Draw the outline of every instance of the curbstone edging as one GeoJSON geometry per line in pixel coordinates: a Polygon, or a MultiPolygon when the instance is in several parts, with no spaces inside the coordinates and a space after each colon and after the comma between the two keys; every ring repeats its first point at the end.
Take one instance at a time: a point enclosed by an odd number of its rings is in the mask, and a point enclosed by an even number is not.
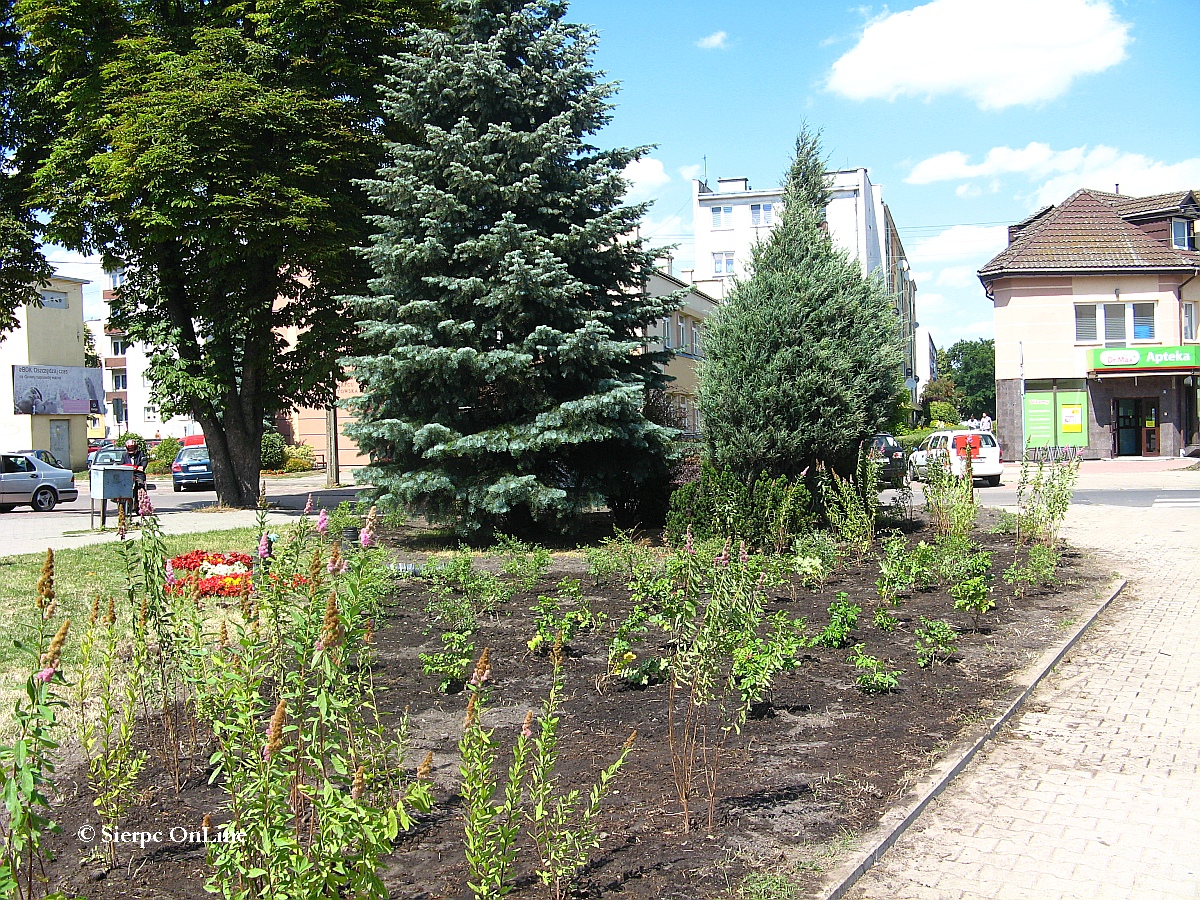
{"type": "Polygon", "coordinates": [[[1109,595],[1073,633],[1062,645],[1048,649],[1037,662],[1019,675],[1015,682],[1023,687],[1002,713],[992,721],[987,730],[961,750],[938,763],[924,780],[925,787],[914,801],[906,807],[885,813],[869,838],[869,846],[839,868],[832,878],[834,884],[819,895],[822,900],[840,900],[918,818],[931,802],[938,797],[981,750],[998,734],[1000,730],[1020,709],[1033,692],[1082,637],[1127,585],[1127,579],[1121,579],[1109,595]]]}

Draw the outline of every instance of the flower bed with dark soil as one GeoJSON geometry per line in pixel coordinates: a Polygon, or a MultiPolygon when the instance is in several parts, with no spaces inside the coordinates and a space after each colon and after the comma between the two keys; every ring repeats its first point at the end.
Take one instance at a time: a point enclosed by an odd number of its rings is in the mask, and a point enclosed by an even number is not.
{"type": "MultiPolygon", "coordinates": [[[[711,834],[705,797],[693,801],[692,830],[686,834],[672,779],[667,734],[667,686],[658,683],[638,690],[606,677],[611,630],[630,609],[629,591],[616,584],[592,585],[579,555],[560,555],[539,588],[546,593],[564,576],[581,578],[595,610],[609,615],[603,630],[575,637],[566,654],[559,783],[586,791],[634,728],[638,739],[603,808],[601,846],[578,882],[577,896],[654,899],[735,896],[745,873],[781,865],[804,889],[812,890],[849,837],[872,827],[957,737],[1000,710],[1012,676],[1065,637],[1068,627],[1092,607],[1110,585],[1106,566],[1075,551],[1064,552],[1055,589],[1034,590],[1015,602],[999,576],[1013,560],[1013,538],[980,531],[974,539],[993,555],[997,607],[974,632],[969,615],[956,613],[946,588],[910,594],[893,612],[900,623],[892,634],[872,625],[878,565],[874,558],[842,566],[817,590],[773,590],[769,609],[807,617],[810,635],[826,625],[828,604],[842,591],[863,610],[851,639],[901,672],[897,692],[869,695],[856,688],[848,649],[809,648],[797,669],[777,677],[768,703],[758,704],[740,734],[731,734],[721,756],[711,834]],[[950,664],[918,668],[913,631],[921,616],[949,620],[959,632],[958,652],[950,664]]],[[[377,632],[376,688],[381,706],[398,718],[409,711],[410,768],[433,751],[436,806],[385,860],[385,879],[393,898],[468,898],[462,838],[457,745],[467,696],[438,694],[438,677],[424,675],[417,654],[440,648],[437,631],[428,629],[424,582],[401,580],[377,632]]],[[[93,898],[202,898],[208,872],[202,846],[170,839],[171,828],[196,828],[206,812],[221,822],[221,789],[209,784],[208,748],[202,738],[190,758],[191,741],[184,735],[185,776],[179,792],[158,759],[150,757],[124,830],[163,833],[158,843],[120,845],[121,865],[109,872],[77,835],[81,826],[98,824],[78,772],[66,779],[56,817],[64,832],[51,840],[58,859],[48,870],[52,885],[93,898]]],[[[484,617],[474,639],[477,647],[490,647],[494,682],[485,721],[507,749],[530,709],[539,710],[552,681],[548,659],[528,652],[536,591],[517,595],[493,617],[484,617]]],[[[531,849],[522,842],[516,865],[515,897],[548,896],[532,874],[531,849]]]]}

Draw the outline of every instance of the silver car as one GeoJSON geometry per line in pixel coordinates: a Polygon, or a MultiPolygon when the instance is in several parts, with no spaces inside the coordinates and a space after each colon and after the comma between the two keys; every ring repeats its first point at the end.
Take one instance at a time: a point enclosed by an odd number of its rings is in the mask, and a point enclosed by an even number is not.
{"type": "Polygon", "coordinates": [[[18,505],[29,505],[38,511],[49,512],[60,502],[71,502],[78,499],[78,490],[75,485],[73,471],[47,463],[32,451],[26,452],[0,454],[0,512],[8,512],[18,505]]]}

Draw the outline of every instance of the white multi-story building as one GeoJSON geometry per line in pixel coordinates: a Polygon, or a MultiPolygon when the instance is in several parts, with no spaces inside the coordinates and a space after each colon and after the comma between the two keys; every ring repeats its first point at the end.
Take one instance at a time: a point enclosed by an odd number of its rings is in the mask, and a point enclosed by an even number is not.
{"type": "MultiPolygon", "coordinates": [[[[129,431],[146,438],[169,437],[180,438],[201,433],[200,426],[190,417],[179,416],[163,418],[152,396],[153,387],[148,375],[150,362],[148,348],[130,340],[124,332],[109,327],[106,318],[89,320],[85,324],[91,332],[102,364],[106,405],[104,420],[105,436],[114,439],[129,431]]],[[[113,273],[112,278],[113,289],[104,291],[105,308],[110,308],[114,292],[121,282],[121,273],[113,273]]]]}
{"type": "MultiPolygon", "coordinates": [[[[859,262],[864,275],[880,277],[896,305],[905,357],[905,377],[915,405],[916,398],[915,302],[916,288],[892,215],[883,199],[880,186],[872,184],[865,167],[828,173],[831,197],[826,210],[826,222],[834,244],[859,262]]],[[[782,211],[782,189],[752,190],[746,178],[721,178],[714,192],[706,182],[695,180],[693,186],[693,213],[695,240],[695,267],[690,280],[709,296],[725,298],[736,278],[747,278],[752,246],[771,232],[782,211]]]]}
{"type": "Polygon", "coordinates": [[[929,382],[939,377],[937,358],[937,348],[928,327],[921,326],[916,329],[914,340],[915,358],[914,376],[917,380],[916,392],[918,399],[929,382]]]}

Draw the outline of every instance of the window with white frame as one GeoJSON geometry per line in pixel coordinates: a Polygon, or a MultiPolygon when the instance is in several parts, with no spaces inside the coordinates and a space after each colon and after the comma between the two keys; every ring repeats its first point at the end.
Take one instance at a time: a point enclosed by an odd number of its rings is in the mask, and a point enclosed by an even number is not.
{"type": "Polygon", "coordinates": [[[144,421],[149,422],[158,422],[158,412],[156,408],[152,406],[146,406],[144,409],[144,421]]]}
{"type": "Polygon", "coordinates": [[[731,206],[715,206],[711,208],[713,229],[727,229],[733,227],[732,210],[731,206]]]}
{"type": "Polygon", "coordinates": [[[1182,303],[1182,312],[1183,340],[1188,341],[1198,341],[1198,304],[1192,301],[1182,303]]]}
{"type": "Polygon", "coordinates": [[[688,322],[682,315],[678,319],[678,349],[685,351],[689,348],[687,339],[688,331],[688,322]]]}
{"type": "Polygon", "coordinates": [[[696,324],[692,326],[691,339],[691,345],[692,353],[696,355],[701,355],[702,351],[701,334],[700,326],[696,324]]]}
{"type": "Polygon", "coordinates": [[[671,349],[671,330],[672,320],[669,318],[664,318],[661,323],[661,329],[663,344],[665,349],[671,349]]]}
{"type": "Polygon", "coordinates": [[[1076,304],[1075,309],[1075,342],[1080,343],[1089,343],[1098,341],[1097,322],[1097,307],[1093,304],[1076,304]]]}
{"type": "Polygon", "coordinates": [[[1129,341],[1146,342],[1157,340],[1156,314],[1156,304],[1152,302],[1134,303],[1107,303],[1094,307],[1095,322],[1090,320],[1091,314],[1086,311],[1090,305],[1076,305],[1076,342],[1083,343],[1100,340],[1101,324],[1100,315],[1102,314],[1102,339],[1105,347],[1126,347],[1129,341]],[[1087,334],[1097,334],[1089,339],[1087,334]]]}
{"type": "Polygon", "coordinates": [[[773,224],[773,203],[763,203],[761,204],[751,204],[750,208],[751,212],[751,222],[753,226],[769,226],[773,224]]]}
{"type": "Polygon", "coordinates": [[[1132,308],[1133,328],[1133,340],[1138,341],[1152,341],[1156,339],[1155,318],[1155,303],[1137,303],[1129,304],[1132,308]]]}
{"type": "Polygon", "coordinates": [[[46,290],[40,291],[43,308],[52,308],[65,309],[69,308],[68,295],[66,292],[46,290]]]}
{"type": "Polygon", "coordinates": [[[1177,249],[1187,250],[1192,249],[1191,241],[1192,221],[1187,219],[1175,218],[1171,220],[1172,232],[1172,246],[1177,249]]]}
{"type": "Polygon", "coordinates": [[[734,252],[717,252],[712,254],[714,275],[719,276],[734,274],[734,252]]]}
{"type": "Polygon", "coordinates": [[[122,337],[114,337],[111,339],[112,355],[116,357],[126,356],[131,343],[122,337]]]}
{"type": "Polygon", "coordinates": [[[127,369],[112,369],[112,390],[116,391],[123,390],[128,390],[127,369]]]}

